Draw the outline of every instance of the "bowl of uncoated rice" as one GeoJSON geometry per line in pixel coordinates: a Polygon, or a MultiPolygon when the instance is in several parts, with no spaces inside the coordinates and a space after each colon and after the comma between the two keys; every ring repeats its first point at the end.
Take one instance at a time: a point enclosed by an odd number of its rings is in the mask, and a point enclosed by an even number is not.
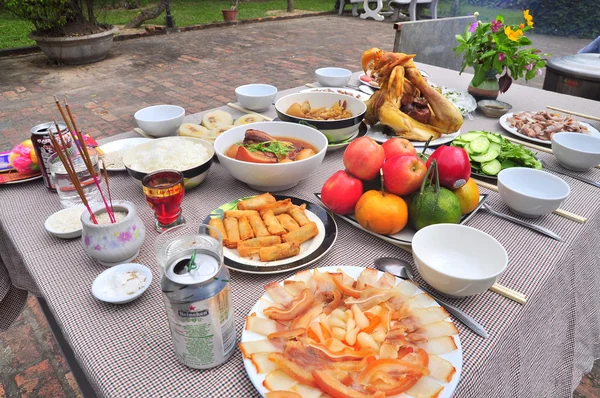
{"type": "Polygon", "coordinates": [[[143,178],[150,172],[163,169],[174,169],[183,173],[186,189],[192,188],[198,185],[206,178],[215,154],[213,146],[207,141],[198,138],[180,136],[176,137],[167,137],[154,140],[136,146],[127,151],[123,157],[123,162],[128,173],[141,187],[143,178]]]}
{"type": "Polygon", "coordinates": [[[59,238],[66,239],[70,239],[80,237],[82,232],[81,215],[86,209],[82,206],[81,206],[64,209],[53,214],[47,218],[44,225],[46,230],[51,234],[59,238]]]}

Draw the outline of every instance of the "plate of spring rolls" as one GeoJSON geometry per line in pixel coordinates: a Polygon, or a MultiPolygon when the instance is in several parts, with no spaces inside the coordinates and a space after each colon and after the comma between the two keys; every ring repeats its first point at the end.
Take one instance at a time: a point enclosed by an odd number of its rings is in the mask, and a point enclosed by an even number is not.
{"type": "Polygon", "coordinates": [[[225,264],[229,268],[241,272],[261,274],[269,274],[285,272],[305,267],[321,258],[332,248],[337,236],[337,226],[333,218],[323,207],[296,197],[265,194],[240,198],[227,203],[212,211],[203,222],[218,229],[223,237],[225,264]]]}

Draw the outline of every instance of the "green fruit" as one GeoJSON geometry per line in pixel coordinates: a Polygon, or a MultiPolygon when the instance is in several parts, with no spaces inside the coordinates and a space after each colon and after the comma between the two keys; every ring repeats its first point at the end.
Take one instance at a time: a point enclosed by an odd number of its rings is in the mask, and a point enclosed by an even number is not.
{"type": "Polygon", "coordinates": [[[429,225],[443,223],[451,223],[458,224],[462,216],[461,208],[459,200],[453,192],[441,186],[436,193],[435,187],[430,186],[414,194],[408,204],[409,220],[410,224],[417,230],[421,229],[429,225]]]}

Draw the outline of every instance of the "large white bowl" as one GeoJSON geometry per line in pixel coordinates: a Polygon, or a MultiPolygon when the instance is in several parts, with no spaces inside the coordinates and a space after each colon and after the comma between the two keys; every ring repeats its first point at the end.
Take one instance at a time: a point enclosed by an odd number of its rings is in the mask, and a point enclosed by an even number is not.
{"type": "Polygon", "coordinates": [[[515,167],[502,170],[498,175],[498,191],[505,204],[509,207],[511,211],[521,216],[533,218],[548,214],[557,209],[568,196],[570,192],[570,188],[568,184],[560,178],[541,170],[521,167],[515,167]]]}
{"type": "Polygon", "coordinates": [[[471,227],[455,224],[434,224],[419,230],[414,236],[412,242],[412,253],[417,269],[425,281],[436,290],[449,297],[463,297],[483,293],[493,285],[506,268],[508,261],[508,256],[503,246],[494,238],[486,233],[471,227]]]}
{"type": "Polygon", "coordinates": [[[313,92],[291,94],[283,97],[276,101],[275,106],[278,117],[283,121],[306,124],[315,128],[325,135],[329,143],[334,143],[341,142],[351,137],[358,129],[360,124],[363,119],[367,109],[366,105],[362,100],[346,95],[338,93],[313,92]],[[346,101],[347,107],[352,113],[353,117],[337,120],[316,120],[296,117],[286,114],[289,107],[294,103],[302,103],[306,100],[309,101],[311,108],[318,108],[322,107],[331,108],[336,101],[346,101]]]}
{"type": "Polygon", "coordinates": [[[327,147],[327,140],[321,133],[307,126],[291,123],[274,121],[276,122],[263,122],[246,125],[235,126],[218,136],[214,144],[216,154],[221,164],[237,179],[247,184],[252,188],[261,191],[275,192],[285,190],[297,185],[299,181],[308,178],[311,174],[321,163],[325,155],[327,147]],[[226,151],[234,144],[242,142],[247,129],[260,130],[276,138],[285,137],[300,139],[313,145],[318,151],[316,155],[302,160],[287,163],[267,164],[261,164],[237,160],[226,156],[226,151]]]}
{"type": "Polygon", "coordinates": [[[241,105],[246,108],[255,111],[263,111],[269,108],[275,100],[276,95],[278,91],[276,87],[268,84],[247,84],[236,88],[235,91],[236,96],[241,105]]]}
{"type": "Polygon", "coordinates": [[[321,86],[332,87],[345,87],[351,78],[352,72],[347,69],[335,67],[326,67],[315,70],[315,75],[318,82],[321,86]]]}
{"type": "Polygon", "coordinates": [[[560,132],[552,135],[552,151],[561,165],[566,168],[577,171],[585,171],[594,167],[600,164],[600,138],[585,134],[570,132],[560,132]]]}
{"type": "Polygon", "coordinates": [[[141,129],[149,135],[155,137],[163,137],[173,135],[175,135],[179,127],[183,122],[185,112],[184,108],[174,105],[156,105],[141,109],[134,114],[134,117],[139,128],[141,129]]]}

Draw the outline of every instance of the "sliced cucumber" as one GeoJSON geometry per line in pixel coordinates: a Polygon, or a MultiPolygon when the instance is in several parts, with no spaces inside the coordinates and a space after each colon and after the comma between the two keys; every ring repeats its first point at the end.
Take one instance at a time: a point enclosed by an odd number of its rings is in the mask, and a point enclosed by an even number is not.
{"type": "Polygon", "coordinates": [[[452,143],[453,146],[462,147],[464,148],[468,143],[468,142],[460,140],[456,140],[456,138],[452,143]]]}
{"type": "Polygon", "coordinates": [[[490,142],[490,146],[489,150],[496,150],[500,153],[502,152],[501,147],[501,145],[495,142],[490,142]]]}
{"type": "Polygon", "coordinates": [[[472,131],[474,132],[469,132],[463,135],[458,136],[461,140],[469,142],[475,140],[475,139],[484,135],[484,132],[480,132],[472,131]]]}
{"type": "Polygon", "coordinates": [[[502,161],[501,166],[502,170],[506,169],[507,168],[515,167],[516,165],[516,163],[512,160],[508,159],[504,159],[506,160],[502,161]]]}
{"type": "Polygon", "coordinates": [[[500,152],[495,150],[489,149],[486,153],[479,155],[471,155],[470,157],[471,161],[482,163],[490,162],[490,161],[494,160],[499,156],[500,152]]]}
{"type": "Polygon", "coordinates": [[[486,136],[489,140],[493,142],[498,144],[502,144],[503,140],[503,137],[497,134],[491,133],[487,133],[486,136]]]}
{"type": "Polygon", "coordinates": [[[465,151],[466,151],[469,156],[470,158],[471,156],[471,155],[475,154],[472,150],[470,144],[471,143],[468,143],[463,147],[465,151]]]}
{"type": "Polygon", "coordinates": [[[469,143],[470,148],[473,152],[475,154],[482,154],[486,153],[489,149],[490,145],[490,141],[485,137],[482,136],[478,137],[469,143]]]}
{"type": "Polygon", "coordinates": [[[497,175],[501,170],[501,163],[497,160],[495,159],[489,162],[483,163],[481,168],[482,172],[488,175],[497,175]]]}

